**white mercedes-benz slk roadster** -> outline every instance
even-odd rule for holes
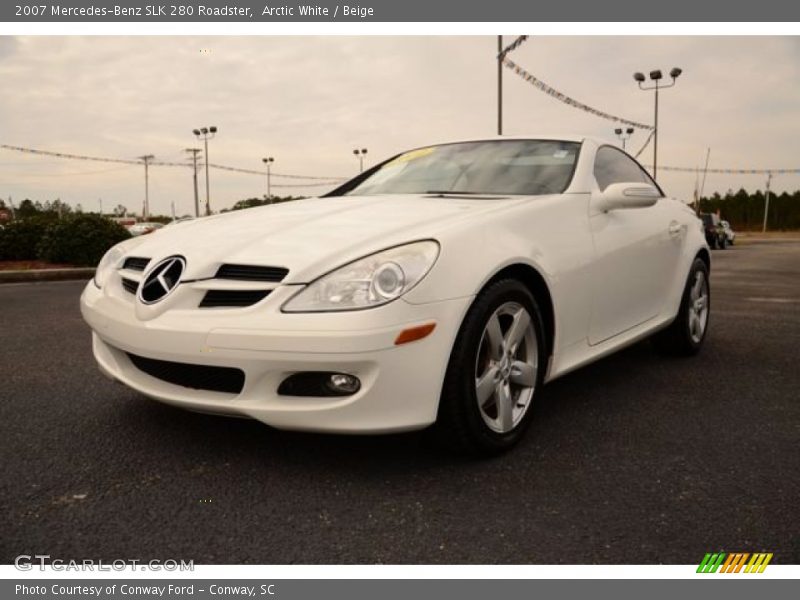
[[[592,138],[535,136],[450,143],[416,149],[390,158],[322,197],[276,204],[200,219],[120,243],[106,254],[81,296],[82,313],[93,332],[93,352],[103,373],[151,398],[193,410],[251,417],[278,428],[341,433],[382,433],[426,428],[458,447],[483,454],[504,450],[519,440],[531,418],[535,395],[546,382],[648,336],[667,354],[695,354],[704,341],[710,310],[709,254],[700,220],[682,202],[669,198],[635,160],[613,145]]]

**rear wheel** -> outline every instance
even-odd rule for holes
[[[668,354],[689,356],[695,354],[700,350],[706,334],[710,312],[710,290],[708,268],[703,260],[696,258],[689,273],[685,287],[678,315],[670,326],[657,334],[653,340],[658,349]]]
[[[528,289],[519,281],[507,279],[492,284],[477,297],[464,320],[452,351],[441,398],[438,419],[433,431],[448,447],[476,454],[495,454],[510,448],[519,441],[531,419],[534,396],[542,383],[546,361],[542,319],[537,303]]]
[[[719,240],[718,245],[720,249],[725,249],[727,245],[727,239],[723,234],[723,236],[719,238]]]

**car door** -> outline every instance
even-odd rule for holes
[[[599,209],[599,199],[604,189],[614,183],[648,183],[661,190],[639,164],[614,146],[601,146],[596,152],[593,172],[596,185],[590,203],[590,228],[594,243],[595,261],[591,276],[593,295],[589,337],[589,344],[596,345],[649,320],[659,314],[679,258],[680,246],[675,240],[682,230],[677,222],[670,220],[669,200],[662,198],[650,207],[609,210],[605,212]]]

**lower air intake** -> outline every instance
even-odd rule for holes
[[[233,368],[190,364],[152,359],[128,353],[128,357],[137,369],[155,378],[169,383],[187,388],[234,394],[239,394],[243,389],[245,378],[244,372],[239,369]]]

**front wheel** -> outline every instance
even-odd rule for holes
[[[453,348],[444,383],[437,422],[433,429],[434,434],[449,447],[475,454],[492,455],[508,449],[518,442],[531,420],[534,397],[542,383],[547,360],[541,313],[534,298],[526,286],[516,280],[506,279],[493,283],[479,294],[465,317]]]
[[[706,335],[710,311],[710,296],[709,273],[708,268],[703,260],[696,258],[693,263],[685,286],[679,311],[675,319],[669,327],[656,334],[653,340],[658,349],[666,354],[688,356],[696,354],[700,350]]]
[[[719,239],[719,243],[718,244],[720,249],[724,250],[726,248],[727,244],[727,238],[723,236]]]

